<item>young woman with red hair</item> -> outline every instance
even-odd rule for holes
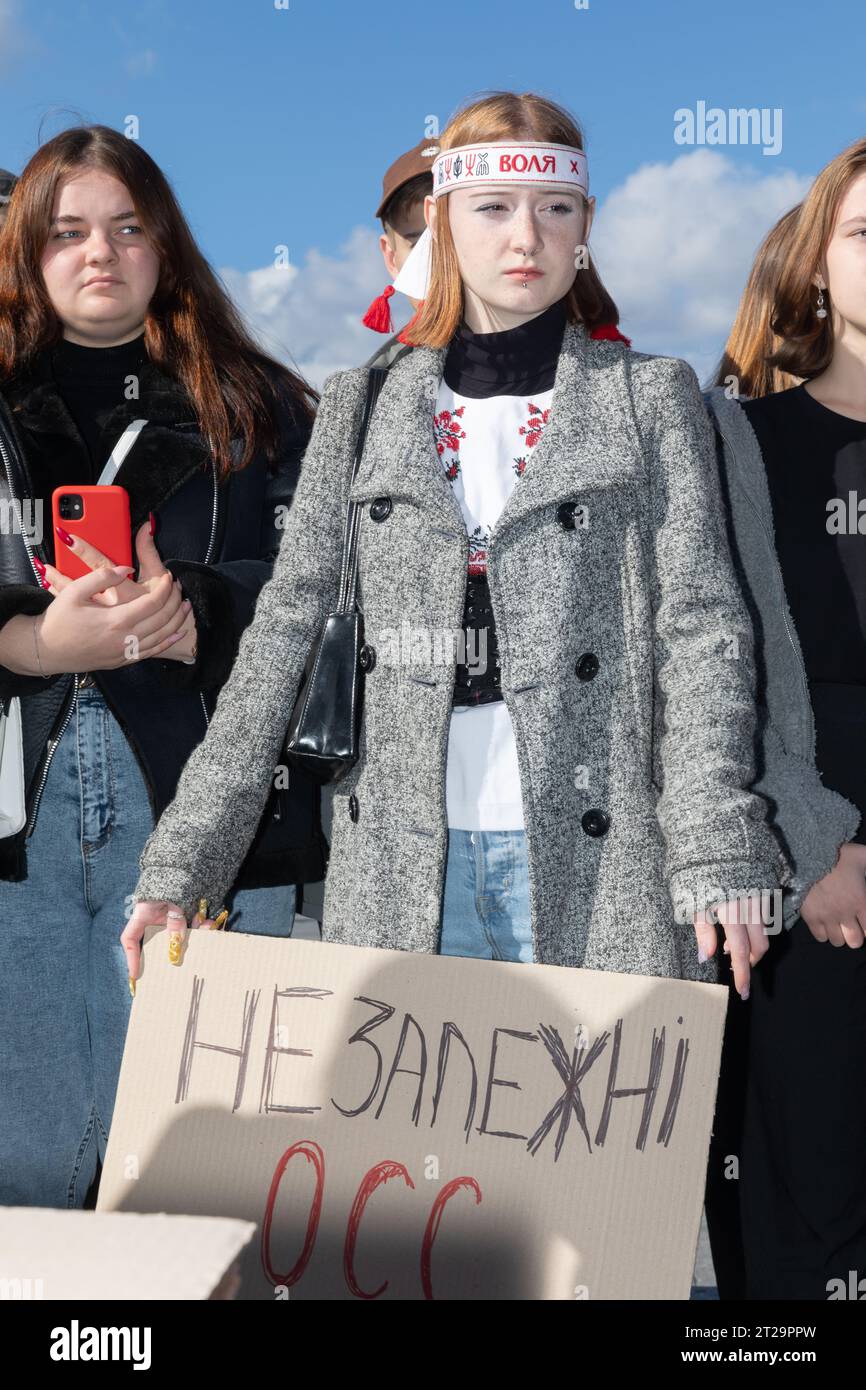
[[[358,599],[364,622],[364,700],[359,759],[334,789],[331,857],[325,886],[323,936],[341,943],[711,980],[712,908],[721,907],[741,991],[766,946],[758,895],[770,893],[786,870],[760,798],[750,793],[754,720],[751,630],[728,554],[710,427],[693,370],[680,360],[631,352],[587,247],[594,208],[580,128],[563,108],[533,93],[496,93],[461,109],[441,135],[424,234],[403,269],[431,249],[429,279],[413,297],[424,300],[379,395],[358,472],[350,487],[353,451],[368,384],[364,367],[329,377],[282,547],[210,729],[147,846],[124,939],[134,975],[147,923],[187,922],[201,892],[218,899],[255,824],[312,644],[337,597],[347,501],[358,503]]]

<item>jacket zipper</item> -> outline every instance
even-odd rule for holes
[[[47,746],[48,750],[47,756],[44,762],[39,782],[25,832],[25,838],[29,837],[32,833],[45,784],[52,759],[70,721],[77,704],[77,689],[78,673],[73,673],[73,693],[62,725],[55,737],[49,737]]]

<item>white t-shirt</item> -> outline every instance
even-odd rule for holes
[[[434,419],[434,434],[441,461],[460,503],[470,540],[469,575],[486,573],[487,542],[502,510],[541,437],[548,418],[554,388],[530,395],[496,395],[484,398],[466,397],[452,390],[442,378],[437,396]],[[510,715],[504,699],[475,706],[457,706],[452,710],[447,755],[446,802],[449,829],[499,830],[524,829],[524,820],[518,761]]]

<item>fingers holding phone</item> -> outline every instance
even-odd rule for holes
[[[65,516],[73,510],[79,523],[73,533],[59,522],[55,523],[57,565],[42,566],[42,585],[56,596],[56,602],[37,619],[42,668],[47,675],[58,671],[112,669],[136,661],[162,655],[177,646],[180,659],[190,660],[189,649],[195,657],[195,620],[190,601],[184,598],[180,584],[163,565],[153,540],[150,523],[143,523],[136,536],[136,549],[141,567],[139,580],[133,579],[131,561],[119,567],[113,555],[131,551],[128,527],[128,499],[125,489],[100,486],[89,490],[55,489],[52,513]],[[91,537],[96,533],[105,536],[112,553],[100,548]],[[116,499],[103,506],[104,494],[110,494]],[[125,527],[127,539],[118,538],[117,531]]]

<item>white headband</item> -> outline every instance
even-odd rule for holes
[[[435,199],[459,186],[505,182],[537,184],[555,183],[579,188],[588,196],[588,166],[585,152],[574,147],[534,141],[518,142],[503,141],[459,146],[441,153],[432,163],[433,185],[432,194]]]
[[[436,198],[459,187],[484,186],[506,182],[522,184],[555,184],[579,189],[588,197],[588,165],[585,152],[575,147],[541,142],[517,142],[504,141],[460,146],[441,153],[432,163],[433,185],[432,196]],[[428,290],[432,250],[432,235],[428,226],[424,231],[392,284],[394,289],[416,300],[424,299]]]

